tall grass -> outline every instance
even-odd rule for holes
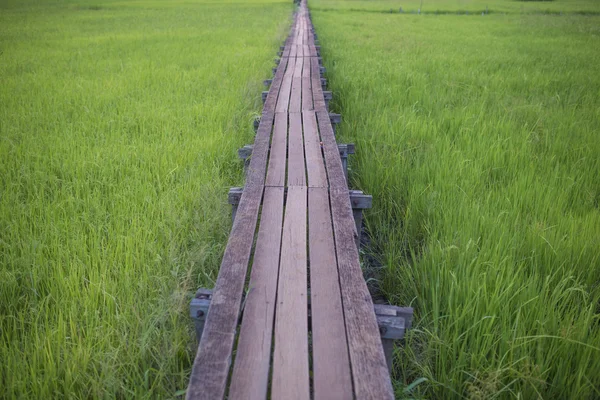
[[[375,0],[317,0],[310,3],[311,10],[318,11],[350,12],[405,13],[417,13],[419,9],[424,13],[469,13],[473,16],[482,12],[520,14],[543,13],[569,14],[574,13],[581,14],[588,13],[596,15],[600,14],[600,2],[593,0]],[[361,18],[357,14],[356,18]]]
[[[330,12],[328,0],[313,0],[313,15],[337,111],[344,114],[338,137],[357,143],[357,157],[352,165],[354,186],[374,194],[374,208],[366,218],[385,269],[382,287],[392,302],[416,307],[416,325],[396,355],[395,376],[399,397],[404,387],[419,378],[427,379],[412,390],[415,397],[484,399],[499,398],[591,399],[600,397],[600,210],[600,117],[600,42],[598,17],[576,17],[493,15],[479,17]],[[353,7],[355,2],[333,2],[338,6]]]
[[[231,222],[226,197],[227,188],[243,181],[234,149],[252,140],[251,118],[260,108],[261,81],[270,75],[273,56],[286,33],[292,6],[288,1],[240,3],[104,1],[8,2],[0,3],[0,361],[0,398],[168,398],[185,388],[196,344],[186,305],[196,287],[213,285]]]

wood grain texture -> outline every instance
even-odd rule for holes
[[[301,113],[289,113],[289,120],[288,147],[287,186],[306,186],[305,160],[302,127]]]
[[[293,73],[295,66],[296,61],[295,57],[290,56],[287,60],[288,60],[287,67],[284,74],[278,96],[277,103],[275,108],[276,112],[287,112],[289,106],[291,90],[293,78]]]
[[[275,119],[269,159],[269,163],[267,171],[266,186],[285,186],[286,171],[287,149],[288,113],[275,113]]]
[[[266,187],[265,190],[259,230],[252,267],[249,289],[246,296],[243,319],[240,331],[228,400],[238,400],[266,399],[267,393],[270,367],[271,347],[278,275],[283,213],[284,187]]]
[[[274,77],[269,89],[269,92],[265,101],[263,108],[263,112],[274,112],[282,82],[285,71],[287,67],[288,59],[286,58],[282,58],[278,66]]]
[[[308,178],[308,187],[327,187],[328,185],[324,161],[322,153],[320,140],[317,128],[317,125],[315,113],[311,111],[305,112],[302,115],[304,135],[304,139],[306,166]]]
[[[312,85],[311,78],[302,76],[302,111],[313,111],[313,102]]]
[[[313,110],[313,97],[312,90],[311,73],[312,67],[310,59],[305,59],[302,74],[302,111],[308,111]]]
[[[292,44],[290,48],[290,53],[289,57],[292,58],[296,58],[297,56],[297,46],[294,44]]]
[[[306,237],[307,219],[307,187],[289,187],[287,197],[282,243],[279,281],[277,299],[275,329],[275,342],[273,360],[272,399],[306,400],[310,399],[309,383],[307,293],[307,241]]]
[[[355,393],[357,399],[394,399],[393,391],[371,298],[363,276],[355,240],[357,235],[348,194],[348,189],[332,127],[327,112],[319,112],[317,116],[326,162],[326,166],[330,187],[330,201],[342,298],[345,317],[345,322]]]
[[[337,265],[329,203],[329,197],[327,188],[309,188],[309,198],[308,202],[309,212],[309,250],[311,293],[313,365],[314,400],[329,399],[353,399],[351,374],[349,360]]]
[[[293,80],[289,108],[289,113],[297,113],[301,112],[302,106],[301,100],[302,96],[302,71],[304,63],[304,58],[297,58],[293,75]]]
[[[311,77],[313,97],[314,110],[317,112],[327,112],[326,104],[325,102],[321,85],[320,74],[320,67],[317,58],[311,56]]]

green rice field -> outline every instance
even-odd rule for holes
[[[365,218],[372,242],[366,250],[382,264],[378,287],[391,303],[415,307],[414,327],[396,350],[393,377],[398,399],[598,399],[600,393],[600,2],[596,0],[519,1],[515,0],[309,0],[333,99],[331,110],[342,114],[337,141],[356,143],[357,153],[350,161],[352,186],[373,195],[374,205]],[[161,398],[179,398],[185,393],[196,344],[187,304],[195,288],[213,286],[231,225],[227,189],[244,184],[236,149],[253,141],[252,121],[261,109],[262,80],[270,78],[274,57],[291,24],[292,0],[221,1],[197,0],[0,0],[0,398]]]
[[[475,399],[589,399],[600,398],[600,61],[600,16],[576,14],[600,8],[600,2],[538,2],[490,1],[489,10],[511,9],[515,12],[457,15],[457,9],[485,10],[487,2],[424,1],[423,10],[454,11],[446,14],[389,13],[390,1],[342,1],[312,0],[313,18],[320,39],[328,81],[334,93],[333,111],[342,113],[339,140],[357,143],[357,157],[351,165],[354,186],[374,195],[374,207],[366,219],[373,239],[372,249],[383,263],[380,286],[392,303],[415,306],[416,325],[403,346],[397,348],[394,372],[398,398]],[[520,12],[520,6],[568,10],[564,15]],[[393,3],[417,11],[419,1]]]
[[[198,286],[212,287],[230,227],[230,208],[226,202],[228,188],[244,182],[235,149],[253,140],[252,120],[261,107],[262,81],[270,76],[276,50],[286,35],[293,6],[287,2],[218,3],[202,1],[161,2],[155,1],[53,1],[0,2],[0,385],[0,398],[171,398],[186,388],[196,345],[188,308],[189,298]]]

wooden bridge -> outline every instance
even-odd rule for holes
[[[253,146],[245,148],[246,157],[250,154],[244,188],[230,192],[231,203],[237,205],[233,225],[214,290],[200,289],[192,303],[191,314],[196,320],[200,341],[187,393],[187,399],[378,399],[390,399],[394,396],[385,355],[391,360],[392,341],[403,336],[413,310],[390,306],[374,306],[362,274],[357,246],[360,229],[360,214],[352,204],[351,195],[357,207],[365,200],[364,194],[349,191],[345,168],[348,146],[337,144],[332,123],[337,117],[329,114],[327,104],[330,93],[324,92],[319,52],[305,0],[295,14],[292,30],[282,49],[280,61],[264,98],[264,107]]]

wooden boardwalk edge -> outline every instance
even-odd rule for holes
[[[393,399],[394,395],[382,339],[388,352],[392,349],[390,339],[401,337],[410,323],[404,321],[412,310],[398,311],[379,307],[384,318],[379,317],[363,276],[358,249],[361,217],[355,220],[351,199],[371,198],[348,188],[346,165],[341,152],[354,153],[353,145],[337,145],[333,123],[339,122],[339,115],[328,113],[328,100],[332,92],[324,92],[323,70],[306,0],[301,0],[294,14],[292,24],[268,91],[263,93],[264,104],[253,145],[244,151],[248,158],[245,186],[233,192],[237,209],[215,286],[212,292],[190,378],[186,399],[272,399],[276,400],[383,399]],[[395,329],[383,340],[380,328],[382,321]]]

